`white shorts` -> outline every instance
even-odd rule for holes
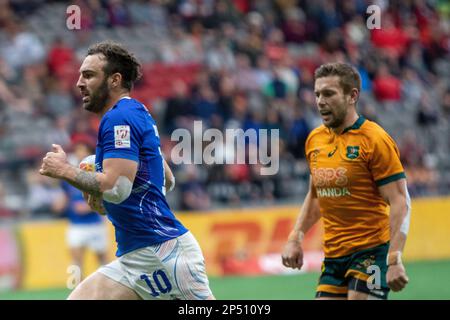
[[[192,234],[188,232],[178,237],[157,245],[150,246],[133,251],[122,256],[107,265],[100,267],[98,271],[110,278],[132,289],[144,300],[171,300],[175,299],[192,300],[203,300],[213,298],[206,273],[204,259],[200,246]]]
[[[107,226],[103,223],[96,223],[94,224],[79,225],[73,224],[69,225],[66,235],[66,239],[67,243],[70,248],[78,248],[85,247],[90,249],[98,253],[102,253],[107,251],[108,245]]]

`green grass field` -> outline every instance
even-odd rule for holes
[[[282,300],[313,299],[318,276],[317,272],[308,274],[280,276],[236,277],[229,277],[223,278],[211,277],[210,282],[211,288],[217,299],[222,299],[243,300],[247,299],[262,300]],[[390,294],[390,299],[446,299],[450,300],[450,260],[448,261],[416,262],[406,264],[407,271],[410,281],[407,287],[403,292]],[[70,291],[66,289],[53,289],[49,290],[6,292],[0,294],[0,300],[11,299],[15,300],[54,299],[65,299]]]

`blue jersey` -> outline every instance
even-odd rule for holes
[[[96,152],[96,171],[102,171],[102,164],[105,159],[114,158],[129,159],[138,163],[138,169],[129,198],[119,204],[115,204],[103,201],[108,217],[114,226],[118,249],[116,255],[120,256],[134,250],[166,241],[182,235],[188,231],[176,218],[170,209],[165,197],[165,183],[163,159],[160,148],[160,140],[155,122],[145,107],[139,102],[130,98],[123,98],[103,116],[100,124]]]
[[[68,204],[66,208],[65,213],[70,223],[78,225],[89,224],[101,223],[102,219],[100,215],[96,212],[92,211],[88,213],[83,213],[81,214],[76,212],[75,206],[80,203],[86,204],[81,191],[73,186],[66,182],[62,182],[62,187],[68,199]]]

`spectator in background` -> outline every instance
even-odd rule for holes
[[[319,64],[332,61],[346,61],[357,67],[362,77],[361,113],[398,134],[410,123],[421,123],[415,127],[417,139],[398,146],[408,154],[423,150],[421,165],[411,164],[413,170],[426,170],[437,144],[441,156],[437,162],[440,190],[448,190],[447,155],[450,149],[448,137],[450,133],[450,96],[448,92],[450,69],[450,34],[447,27],[447,7],[440,2],[435,6],[432,1],[380,2],[382,30],[369,30],[366,25],[366,1],[352,0],[348,1],[326,0],[317,1],[223,0],[140,1],[127,3],[123,1],[74,0],[81,9],[81,31],[66,33],[66,28],[47,30],[41,26],[52,25],[54,17],[47,17],[54,2],[45,2],[37,15],[24,4],[0,3],[0,137],[0,156],[14,154],[21,161],[28,160],[48,146],[48,136],[54,136],[68,144],[68,137],[97,136],[98,118],[71,112],[79,102],[74,99],[73,78],[78,76],[77,58],[84,57],[84,49],[97,37],[109,36],[134,48],[149,70],[160,69],[159,73],[151,73],[151,80],[139,83],[139,93],[144,96],[152,113],[163,115],[164,128],[161,132],[161,141],[170,141],[169,134],[177,128],[191,129],[196,116],[205,121],[204,125],[223,130],[227,128],[279,128],[281,132],[282,158],[292,180],[282,191],[277,185],[274,192],[285,201],[284,195],[300,196],[308,177],[302,156],[297,150],[308,130],[322,124],[315,108],[312,72]],[[226,167],[218,165],[198,182],[203,190],[210,193],[210,206],[257,203],[258,188],[263,185],[250,173],[246,179],[230,181]],[[180,206],[181,199],[173,196],[174,206]],[[170,153],[169,143],[163,143],[166,153]],[[64,118],[59,120],[50,116],[52,112]],[[429,138],[434,136],[423,146],[419,140]],[[432,99],[424,105],[425,93]],[[28,31],[18,21],[28,23]],[[422,183],[424,190],[433,186]],[[78,55],[72,48],[79,48]]]
[[[45,107],[48,114],[54,115],[60,117],[65,115],[69,115],[74,109],[75,105],[73,98],[69,91],[64,87],[62,82],[55,78],[49,78],[48,91],[45,100]]]
[[[279,112],[275,108],[271,107],[270,106],[267,110],[266,116],[266,120],[264,125],[263,128],[268,130],[269,136],[272,130],[279,130],[279,137],[283,139],[285,139],[286,136],[282,122]]]
[[[286,46],[283,32],[279,29],[274,29],[269,32],[268,38],[265,44],[265,55],[272,61],[277,62],[283,59],[287,56],[288,52]]]
[[[132,23],[129,12],[127,7],[123,2],[122,0],[109,0],[108,3],[109,22],[112,27],[123,26],[130,26]],[[93,12],[96,13],[98,12]]]
[[[417,107],[418,111],[416,115],[416,119],[417,123],[422,129],[422,135],[426,142],[427,140],[428,147],[432,153],[436,153],[435,149],[436,150],[442,148],[440,145],[442,143],[439,139],[439,133],[433,129],[438,125],[439,121],[439,112],[436,105],[432,101],[430,97],[427,92],[424,92],[419,102]]]
[[[401,96],[409,103],[417,103],[421,99],[423,87],[420,79],[416,71],[413,69],[407,67],[403,69],[402,76],[402,91]]]
[[[188,87],[185,82],[179,80],[172,83],[172,95],[167,99],[164,118],[164,131],[170,135],[175,129],[180,128],[185,128],[190,127],[190,123],[193,121],[194,111],[194,105],[189,95],[189,91]]]
[[[60,77],[64,74],[67,67],[72,67],[72,64],[75,60],[75,55],[74,50],[65,43],[61,37],[56,37],[53,43],[47,56],[47,61],[48,67],[50,74],[55,76]]]
[[[425,153],[423,146],[419,144],[416,135],[414,131],[408,129],[403,135],[401,140],[400,153],[402,163],[406,166],[419,166],[423,165]]]
[[[343,21],[340,10],[338,10],[336,6],[336,2],[332,0],[325,0],[322,7],[320,9],[318,18],[320,26],[320,34],[327,34],[329,31],[337,29],[342,25]]]
[[[444,115],[445,120],[446,118],[447,123],[450,123],[450,84],[443,96],[442,101],[441,108]]]
[[[386,64],[382,64],[379,69],[375,78],[373,82],[373,88],[375,97],[381,102],[389,101],[396,102],[400,100],[401,96],[401,88],[402,84],[400,80],[396,77],[390,73],[388,66]]]
[[[207,28],[213,29],[217,29],[224,23],[237,24],[239,20],[239,16],[236,10],[232,1],[220,0],[210,2],[213,3],[213,9],[211,14],[209,14],[204,10],[206,16],[204,19],[204,23]]]
[[[183,173],[178,180],[179,182],[179,187],[181,191],[181,210],[192,210],[196,211],[209,209],[211,204],[209,196],[205,189],[205,187],[201,177],[201,174],[199,170],[195,165],[191,164],[192,165],[184,165]]]
[[[278,62],[274,63],[277,72],[284,83],[286,83],[289,96],[297,93],[299,88],[299,82],[300,72],[290,55],[286,54],[281,58]]]
[[[252,69],[250,58],[245,54],[241,53],[236,55],[236,69],[233,73],[233,79],[236,84],[237,89],[243,91],[251,91],[258,90],[258,82],[255,71]]]
[[[11,5],[10,1],[1,1],[0,4],[0,26],[3,26],[4,22],[9,20],[13,17],[15,16],[13,9],[11,6]]]
[[[56,117],[51,124],[49,129],[47,130],[45,139],[46,145],[50,145],[54,143],[58,144],[64,147],[68,147],[70,144],[70,135],[68,130],[69,126],[70,120],[69,116],[65,115],[61,115]]]
[[[346,24],[345,29],[346,34],[350,43],[354,45],[355,52],[357,50],[359,45],[363,45],[365,41],[369,38],[369,30],[367,29],[366,22],[362,16],[357,15],[351,20]]]
[[[264,55],[262,55],[257,58],[257,60],[255,73],[256,81],[257,83],[260,91],[261,91],[269,84],[272,79],[272,75],[271,66],[269,59]]]
[[[421,98],[418,109],[419,110],[417,114],[417,122],[419,126],[427,127],[431,126],[435,126],[438,122],[439,116],[438,111],[433,105],[430,100],[430,98],[428,94],[424,93]]]
[[[122,7],[120,3],[118,4],[110,3],[109,12],[104,9],[100,0],[88,0],[87,4],[90,10],[89,11],[91,20],[92,28],[104,27],[108,27],[112,25],[112,23],[116,23],[117,21],[121,22],[125,19],[124,23],[128,23],[128,14],[126,10]]]
[[[91,119],[87,113],[83,113],[79,112],[81,113],[77,113],[78,116],[72,118],[73,121],[71,134],[70,136],[70,140],[73,144],[76,141],[83,141],[86,143],[90,143],[97,138],[97,132],[93,129],[93,125],[90,124],[89,120]]]
[[[360,106],[360,111],[363,116],[367,119],[374,122],[379,122],[376,108],[373,104],[369,102],[365,102],[361,101]]]
[[[206,53],[206,61],[207,65],[211,71],[230,71],[234,69],[236,64],[234,55],[228,45],[226,41],[222,39],[212,46]]]
[[[206,125],[210,126],[213,115],[217,114],[219,110],[218,109],[217,98],[215,93],[209,85],[210,84],[202,84],[199,89],[199,95],[198,99],[194,103],[194,110],[196,117],[200,118],[200,119],[204,121]]]
[[[298,107],[295,110],[295,116],[289,130],[288,147],[289,150],[293,155],[296,159],[305,159],[304,149],[305,143],[308,136],[312,128],[310,128],[308,123],[304,115],[302,108]]]
[[[275,99],[282,99],[280,100],[287,98],[288,92],[288,86],[287,84],[282,77],[281,70],[277,68],[276,67],[273,71],[273,75],[272,79],[267,85],[264,89],[264,91],[266,95]]]
[[[415,42],[410,45],[410,46],[405,58],[405,63],[407,66],[415,71],[424,78],[427,78],[428,69],[425,63],[423,56],[424,56],[423,51],[424,51],[420,43],[419,42]]]
[[[39,172],[40,164],[39,166],[31,168],[26,172],[28,189],[27,205],[27,209],[29,209],[33,215],[49,217],[59,209],[55,206],[55,201],[62,196],[64,192],[56,180],[40,175]]]
[[[282,29],[285,36],[287,42],[293,42],[300,43],[304,42],[307,38],[307,26],[305,22],[306,18],[304,12],[299,8],[295,8],[295,7],[285,13],[286,19],[282,26]]]
[[[373,29],[371,35],[371,40],[375,47],[380,49],[392,58],[397,59],[405,53],[408,44],[410,39],[409,38],[405,31],[395,25],[393,19],[389,14],[385,13],[382,20],[381,24],[381,29]]]
[[[186,62],[198,62],[202,61],[203,57],[203,48],[195,40],[193,36],[189,34],[180,26],[173,26],[172,29],[172,38],[170,44],[170,53],[166,57],[166,62],[172,63],[176,64]]]
[[[45,75],[39,67],[29,66],[24,67],[22,72],[23,76],[24,96],[34,104],[36,108],[43,105],[44,98],[45,94],[45,88],[42,79]]]
[[[249,113],[246,119],[243,124],[243,129],[244,131],[251,130],[251,131],[256,133],[256,141],[251,141],[254,139],[249,139],[248,143],[253,144],[259,144],[259,138],[258,134],[259,130],[263,129],[264,125],[264,114],[255,110],[250,112]]]
[[[148,18],[143,22],[145,23],[149,23],[152,27],[160,29],[162,31],[166,31],[168,28],[168,21],[167,8],[163,6],[160,4],[160,0],[149,0],[147,6]]]
[[[236,89],[235,84],[232,77],[228,75],[224,75],[224,76],[220,78],[218,92],[219,90],[218,103],[218,107],[219,113],[225,123],[232,117],[233,109],[233,101]]]
[[[19,19],[14,17],[6,21],[5,31],[7,36],[5,43],[1,43],[1,48],[0,50],[1,56],[11,68],[20,69],[27,65],[42,62],[45,58],[45,50],[41,42],[36,35],[30,32],[26,31]]]

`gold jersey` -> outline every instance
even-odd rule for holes
[[[389,227],[389,215],[386,204],[377,187],[406,177],[400,161],[399,151],[394,141],[379,125],[360,116],[355,123],[340,134],[336,134],[330,129],[323,125],[313,130],[306,141],[305,150],[313,181],[313,191],[318,199],[324,226],[324,247],[325,257],[329,258],[342,257],[363,249],[377,246],[390,240]]]

